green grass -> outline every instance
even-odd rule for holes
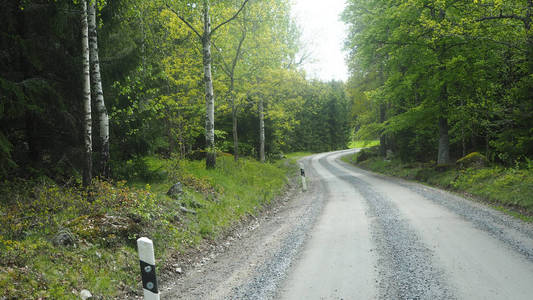
[[[63,187],[49,181],[15,181],[0,183],[0,279],[0,298],[32,298],[66,299],[76,298],[80,290],[87,289],[94,295],[107,299],[141,292],[135,241],[139,236],[146,236],[154,240],[158,269],[163,268],[173,255],[190,251],[204,241],[216,239],[249,215],[257,214],[280,194],[287,182],[287,175],[295,172],[296,166],[292,160],[262,164],[252,160],[242,159],[236,164],[232,157],[222,156],[217,159],[217,167],[212,170],[205,170],[205,161],[165,160],[154,157],[142,158],[145,163],[140,177],[151,179],[112,183],[96,181],[89,193],[75,186]],[[77,243],[73,246],[55,246],[51,240],[61,230],[69,230],[74,236]],[[180,201],[166,196],[166,192],[177,180],[184,184],[184,193]],[[195,210],[197,214],[185,214],[180,212],[180,205]]]
[[[351,148],[363,148],[376,146],[380,145],[380,141],[378,140],[360,140],[356,141],[353,141],[349,143],[348,147]]]
[[[310,152],[295,152],[286,154],[286,155],[287,158],[295,161],[306,156],[312,155],[314,153]]]
[[[361,167],[375,172],[421,182],[431,185],[459,192],[467,193],[485,201],[505,212],[511,212],[525,220],[531,221],[533,214],[533,169],[504,168],[500,166],[493,166],[482,168],[475,168],[463,169],[451,168],[445,171],[437,170],[432,164],[424,163],[403,163],[398,160],[385,160],[381,158],[373,157],[357,164]],[[353,158],[345,155],[344,160],[350,163]]]

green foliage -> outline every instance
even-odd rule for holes
[[[404,161],[430,161],[436,159],[439,141],[450,140],[450,155],[454,158],[460,158],[470,152],[483,152],[489,160],[501,162],[508,166],[533,157],[532,130],[532,107],[533,40],[528,12],[532,9],[532,2],[522,1],[409,1],[397,2],[373,0],[369,1],[350,0],[342,17],[350,28],[346,44],[349,55],[350,78],[347,89],[352,102],[352,112],[357,139],[380,138],[382,148],[393,150]],[[439,128],[439,120],[446,120],[450,128]]]
[[[378,140],[357,140],[350,142],[348,145],[349,148],[363,148],[379,146],[380,145],[380,141]]]
[[[136,156],[126,161],[119,161],[115,160],[110,163],[112,163],[113,175],[117,180],[138,181],[148,181],[148,182],[161,180],[165,178],[166,174],[164,167],[160,165],[154,164],[152,157],[140,157]]]
[[[362,149],[358,152],[354,154],[352,160],[358,163],[365,161],[371,158],[379,156],[379,147],[375,146],[374,147],[366,148]]]
[[[158,269],[162,269],[173,254],[190,249],[206,239],[214,239],[247,216],[256,214],[280,194],[287,181],[286,174],[294,173],[295,163],[263,164],[249,160],[241,160],[236,164],[230,156],[221,156],[216,169],[206,171],[204,162],[175,159],[165,160],[155,157],[146,157],[142,159],[150,171],[158,170],[169,175],[168,179],[157,178],[150,183],[139,181],[128,184],[123,181],[114,183],[95,181],[89,190],[57,185],[49,180],[35,181],[16,180],[2,182],[0,188],[0,297],[15,298],[50,298],[54,299],[75,298],[81,289],[87,289],[99,297],[109,298],[130,296],[141,292],[138,275],[138,260],[134,245],[135,238],[146,235],[155,241]],[[74,236],[75,244],[70,246],[55,246],[52,241],[57,233],[66,230]],[[184,193],[180,200],[167,197],[166,192],[178,179],[184,184]],[[194,210],[198,213],[194,215],[180,213],[180,205]]]

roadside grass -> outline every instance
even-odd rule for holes
[[[365,169],[392,176],[413,180],[457,192],[465,193],[490,204],[496,208],[527,221],[533,221],[533,169],[506,168],[499,166],[492,166],[481,168],[473,168],[461,169],[453,167],[446,170],[437,170],[433,164],[427,163],[403,163],[396,159],[388,160],[378,157],[373,157],[354,164]],[[357,161],[357,157],[350,155],[342,158],[345,162],[353,163]]]
[[[292,152],[294,153],[290,153],[286,154],[286,157],[291,160],[296,161],[299,159],[313,154],[312,152]]]
[[[141,172],[147,180],[138,178],[129,182],[122,181],[112,183],[96,180],[89,191],[73,186],[60,186],[46,179],[30,181],[16,180],[0,183],[0,298],[15,299],[68,299],[77,298],[81,289],[88,289],[95,297],[104,299],[123,298],[127,294],[141,295],[141,288],[135,241],[139,236],[146,236],[154,240],[158,269],[163,268],[172,255],[192,250],[205,240],[213,240],[225,233],[247,216],[257,214],[283,191],[289,174],[296,174],[296,167],[293,159],[263,164],[255,161],[242,159],[236,164],[231,156],[222,156],[217,159],[217,168],[206,171],[204,161],[192,161],[151,157],[143,158],[147,168]],[[166,195],[167,190],[180,180],[185,190],[178,200]],[[75,242],[69,245],[58,245],[53,242],[60,232]],[[196,214],[182,212],[179,207],[184,207]]]
[[[378,140],[358,140],[356,141],[351,141],[348,145],[349,148],[361,148],[372,147],[380,145],[380,141]]]

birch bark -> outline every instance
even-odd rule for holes
[[[92,92],[95,99],[96,107],[98,116],[99,126],[100,149],[99,168],[100,175],[107,179],[110,175],[109,161],[110,157],[109,148],[109,119],[104,100],[98,52],[97,32],[96,21],[96,0],[90,0],[88,7],[88,19],[89,41],[89,46],[91,69]]]
[[[89,56],[88,26],[87,9],[87,1],[82,1],[81,5],[82,7],[81,21],[82,41],[81,39],[83,66],[83,76],[82,80],[83,92],[83,109],[84,117],[83,122],[84,144],[84,151],[85,151],[83,175],[82,182],[85,187],[90,186],[92,179],[92,128],[91,105],[90,73]]]
[[[208,0],[204,0],[203,14],[204,22],[204,30],[202,38],[203,54],[204,77],[205,87],[206,111],[206,168],[211,169],[215,168],[216,164],[216,152],[214,142],[214,95],[212,78],[211,65],[212,58],[211,55],[211,22],[209,13],[210,5]]]

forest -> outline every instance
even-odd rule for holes
[[[289,188],[296,190],[297,159],[313,153],[367,146],[350,161],[372,170],[425,182],[483,199],[521,217],[533,216],[533,0],[348,0],[340,19],[348,26],[344,46],[349,73],[348,81],[319,81],[303,70],[310,57],[288,0],[0,0],[0,299],[71,299],[88,290],[99,299],[122,299],[141,295],[135,240],[142,235],[154,240],[159,273],[175,278],[185,258],[193,257],[238,226],[276,205]]]
[[[287,0],[212,0],[192,1],[170,0],[0,0],[0,299],[71,299],[92,293],[98,299],[121,299],[139,296],[138,258],[134,241],[141,236],[154,240],[159,274],[176,276],[176,264],[186,270],[182,258],[197,255],[198,249],[231,232],[234,227],[273,205],[285,191],[297,168],[292,157],[296,151],[319,152],[346,148],[351,132],[351,107],[344,81],[324,82],[307,78],[302,66],[307,57],[300,41],[300,30],[291,15],[291,2]]]
[[[370,1],[349,0],[342,18],[350,26],[346,44],[351,77],[347,85],[347,93],[353,101],[354,125],[359,139],[380,138],[382,156],[389,150],[404,161],[432,162],[445,166],[472,152],[478,152],[491,161],[508,166],[528,167],[533,159],[533,0],[503,0],[436,1],[420,0],[396,1]]]
[[[242,1],[86,1],[2,1],[0,24],[2,28],[0,66],[0,176],[5,179],[46,177],[58,182],[65,182],[78,177],[88,187],[93,177],[128,179],[135,172],[146,168],[143,158],[150,155],[196,159],[206,158],[207,167],[215,167],[216,153],[232,153],[236,161],[241,156],[254,158],[263,161],[282,157],[284,153],[303,150],[324,151],[345,148],[350,132],[350,105],[342,82],[323,82],[307,79],[300,67],[305,58],[300,52],[299,31],[290,14],[290,0]]]

